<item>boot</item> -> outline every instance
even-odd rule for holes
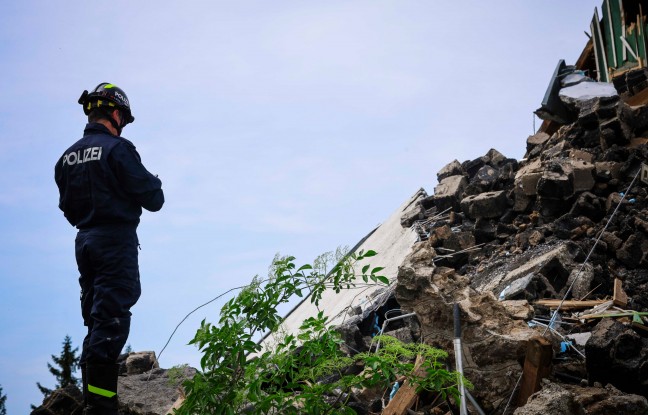
[[[113,364],[96,364],[88,363],[86,368],[87,384],[87,398],[84,415],[119,415],[118,410],[117,389],[119,365]]]
[[[82,382],[83,407],[85,408],[87,405],[87,393],[88,395],[87,388],[87,381],[86,368],[86,364],[84,363],[80,365],[81,370]]]

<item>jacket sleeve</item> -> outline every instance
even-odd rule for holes
[[[164,203],[164,196],[161,186],[161,180],[146,170],[141,161],[141,159],[134,146],[130,142],[124,141],[113,148],[110,154],[108,161],[114,173],[124,192],[131,197],[145,209],[154,212],[160,210]]]

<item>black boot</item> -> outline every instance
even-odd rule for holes
[[[84,363],[80,365],[82,378],[82,386],[83,404],[84,409],[87,405],[87,381],[86,368],[86,364]]]
[[[84,415],[119,415],[118,410],[117,389],[119,365],[113,364],[96,364],[88,363],[86,368],[87,384],[87,400]]]

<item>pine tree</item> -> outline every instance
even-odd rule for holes
[[[79,365],[80,356],[77,356],[78,348],[72,348],[72,342],[70,337],[66,336],[63,343],[63,348],[59,356],[51,355],[52,359],[56,366],[49,363],[47,365],[50,373],[55,376],[57,383],[55,389],[65,387],[71,385],[79,386],[79,379],[73,375]],[[37,381],[37,386],[46,399],[53,391],[53,390],[43,386]]]
[[[0,387],[0,415],[5,415],[7,414],[5,405],[7,397],[7,396],[3,394],[3,391],[1,385]]]

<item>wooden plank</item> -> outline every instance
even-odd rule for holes
[[[592,37],[591,36],[581,54],[577,60],[575,66],[577,69],[581,70],[585,69],[586,64],[589,59],[594,52],[594,46]]]
[[[607,302],[607,300],[585,300],[581,301],[577,300],[565,300],[562,304],[561,309],[569,309],[590,308]],[[562,300],[554,299],[541,299],[543,300],[537,300],[534,304],[544,306],[551,308],[558,308]]]
[[[408,410],[410,409],[415,402],[418,396],[416,392],[416,386],[412,385],[407,379],[396,393],[382,412],[383,415],[406,415]],[[417,356],[413,373],[417,376],[421,377],[426,375],[424,368],[421,367],[423,360],[422,356]]]
[[[180,408],[185,399],[184,396],[180,396],[172,406],[167,410],[166,415],[173,415],[175,410]]]
[[[614,282],[613,297],[613,304],[618,307],[625,308],[628,302],[628,297],[622,287],[622,281],[616,277]]]
[[[615,69],[620,66],[620,62],[618,62],[617,55],[616,39],[615,26],[613,21],[613,17],[610,0],[604,0],[602,7],[602,11],[604,34],[606,45],[607,46],[606,51],[607,59],[609,66]]]
[[[553,352],[551,342],[543,337],[535,337],[530,339],[527,347],[522,379],[520,385],[518,400],[518,406],[525,405],[529,397],[540,389],[541,380],[551,374],[551,367]]]
[[[608,65],[603,36],[601,29],[601,25],[597,8],[595,8],[594,15],[590,27],[592,34],[597,72],[597,80],[601,82],[609,82]]]
[[[630,106],[638,106],[645,105],[648,101],[648,88],[645,89],[630,97],[625,100],[626,104]]]

